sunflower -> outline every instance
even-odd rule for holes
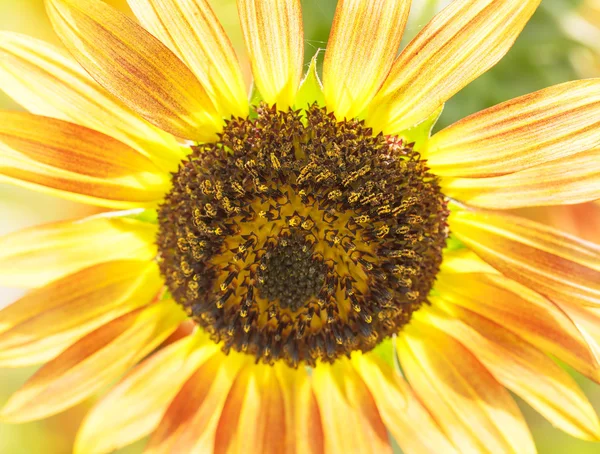
[[[234,50],[206,0],[128,0],[138,23],[98,0],[47,0],[48,15],[70,54],[27,36],[1,33],[1,87],[29,112],[0,112],[1,180],[110,209],[100,215],[45,225],[8,235],[0,241],[0,282],[33,290],[0,312],[0,365],[11,367],[45,363],[0,411],[3,421],[22,422],[48,417],[112,386],[86,416],[75,443],[75,453],[109,452],[149,435],[147,452],[342,453],[390,453],[392,437],[405,452],[535,452],[530,432],[510,392],[522,398],[558,428],[581,439],[598,440],[600,425],[592,405],[556,359],[598,382],[600,375],[600,246],[503,211],[514,208],[578,203],[600,198],[600,79],[580,80],[551,87],[481,111],[430,135],[445,101],[496,63],[508,51],[541,0],[454,0],[397,55],[411,1],[339,0],[320,78],[315,57],[303,72],[303,30],[299,0],[238,0],[238,10],[256,88],[249,97]]]

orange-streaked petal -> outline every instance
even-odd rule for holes
[[[304,368],[292,369],[282,364],[275,364],[276,372],[283,394],[285,409],[286,429],[285,454],[325,454],[322,424],[319,409],[309,376]]]
[[[428,321],[459,341],[477,357],[499,382],[524,400],[558,428],[578,438],[594,441],[600,439],[600,423],[592,406],[573,378],[548,356],[523,339],[497,323],[458,306],[443,304],[435,297],[432,307],[427,309]],[[443,306],[444,312],[436,309]]]
[[[244,362],[232,358],[217,352],[200,366],[183,385],[169,406],[157,428],[150,440],[145,452],[154,454],[163,453],[214,452],[215,433],[232,387]]]
[[[249,111],[247,91],[234,50],[226,34],[210,6],[208,0],[128,0],[129,5],[142,25],[164,43],[191,69],[203,86],[220,113],[223,117],[237,116],[246,117]]]
[[[156,263],[142,261],[124,260],[104,263],[82,270],[29,293],[24,297],[0,311],[0,367],[17,367],[44,362],[52,358],[86,334],[110,321],[149,303],[158,293],[163,284]]]
[[[30,37],[9,32],[0,32],[0,87],[17,102],[32,113],[64,120],[96,130],[119,140],[151,158],[160,167],[173,172],[182,158],[184,149],[173,136],[149,124],[120,101],[101,87],[66,51],[51,44]]]
[[[64,121],[22,112],[0,111],[0,180],[79,201],[115,208],[152,206],[159,202],[170,185],[168,174],[161,171],[146,157],[119,141],[96,131]]]
[[[503,215],[490,212],[457,210],[450,215],[451,228],[457,237],[483,259],[509,277],[551,298],[572,300],[584,304],[600,306],[600,245],[587,242],[536,222],[514,216]]]
[[[448,196],[473,206],[494,209],[509,209],[533,206],[578,204],[600,199],[600,147],[573,155],[561,158],[510,174],[486,178],[459,178],[443,181],[443,192]]]
[[[371,104],[366,122],[375,129],[390,134],[396,134],[428,118],[458,91],[497,63],[507,52],[539,4],[541,0],[455,0],[432,19],[402,52],[395,62],[387,79]]]
[[[458,177],[486,177],[508,174],[594,148],[600,143],[600,79],[590,79],[564,83],[508,101],[474,114],[446,128],[433,136],[423,151],[433,172],[438,175]],[[565,166],[565,173],[570,167]]]
[[[562,301],[558,304],[569,316],[585,338],[596,359],[600,360],[600,308],[596,307],[586,307],[567,301]],[[596,380],[600,382],[600,378]]]
[[[526,423],[516,404],[506,389],[498,383],[490,373],[477,359],[473,354],[457,341],[431,326],[413,318],[410,324],[398,338],[398,355],[403,369],[411,385],[420,399],[424,403],[450,439],[460,452],[473,452],[536,453],[535,447]]]
[[[156,247],[154,243],[157,231],[157,225],[126,218],[113,218],[92,216],[82,219],[56,222],[19,231],[0,237],[0,285],[8,287],[41,287],[56,279],[99,263],[122,259],[141,260],[150,260],[156,256]]]
[[[472,251],[466,248],[462,248],[457,250],[451,251],[446,250],[443,254],[443,260],[440,268],[440,272],[457,273],[482,273],[495,274],[499,273],[496,269],[481,259]]]
[[[215,454],[240,454],[251,453],[278,454],[284,452],[286,439],[286,425],[284,401],[282,390],[273,367],[266,365],[257,365],[245,368],[236,380],[224,406],[215,437]]]
[[[204,88],[188,67],[163,44],[131,19],[99,0],[47,0],[49,16],[56,32],[77,60],[102,86],[151,123],[181,138],[199,141],[213,140],[222,127],[222,121]]]
[[[199,332],[188,336],[162,349],[139,364],[100,400],[87,414],[77,435],[74,450],[75,454],[100,453],[108,453],[127,445],[151,433],[157,426],[174,397],[181,391],[183,385],[194,372],[217,351],[218,347],[215,343],[208,340],[204,334]]]
[[[362,378],[372,394],[385,425],[401,448],[407,453],[432,452],[448,454],[457,452],[451,444],[431,415],[424,407],[412,390],[399,373],[393,370],[390,366],[374,355],[355,354],[352,359],[356,370]]]
[[[325,452],[340,453],[344,452],[371,453],[375,454],[392,453],[386,429],[373,398],[366,385],[354,369],[350,361],[345,358],[339,358],[333,365],[321,363],[313,370],[313,380],[314,390],[319,406],[322,419],[325,444]]]
[[[465,308],[486,318],[492,320],[530,342],[543,351],[552,354],[592,379],[600,381],[600,365],[598,359],[590,349],[586,338],[580,329],[563,310],[549,300],[523,285],[499,274],[462,273],[458,276],[448,272],[443,272],[438,275],[436,289],[447,301]]]
[[[283,110],[292,105],[302,77],[304,43],[300,0],[281,0],[274,2],[270,0],[237,0],[238,8],[242,29],[249,54],[255,83],[264,101],[270,104],[277,104],[278,109]]]
[[[174,302],[167,300],[127,314],[99,328],[81,339],[35,373],[20,390],[13,394],[0,413],[0,419],[7,422],[24,422],[44,418],[64,410],[82,401],[113,381],[154,349],[175,330],[185,315]]]
[[[411,0],[384,0],[374,1],[352,0],[340,0],[337,4],[335,16],[327,45],[323,67],[323,80],[324,94],[327,108],[336,114],[338,119],[357,117],[364,110],[375,95],[389,72],[397,53],[410,9]]]

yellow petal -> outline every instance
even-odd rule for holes
[[[368,388],[354,369],[348,359],[342,357],[333,364],[318,364],[313,373],[313,381],[315,394],[319,405],[323,426],[325,442],[325,452],[339,453],[348,452],[381,454],[386,453],[392,453],[386,429],[373,398]]]
[[[41,419],[64,410],[80,402],[109,384],[153,350],[175,330],[184,315],[177,305],[169,299],[146,308],[142,308],[121,317],[88,334],[40,369],[22,388],[12,395],[0,414],[2,420],[15,423]]]
[[[275,369],[283,394],[285,410],[286,429],[285,454],[325,454],[322,424],[318,406],[307,371],[302,368],[292,369],[282,364],[275,364]]]
[[[244,37],[249,54],[255,83],[264,101],[270,104],[277,104],[278,109],[283,110],[292,105],[301,80],[303,63],[303,53],[304,43],[300,0],[282,0],[274,2],[269,0],[238,0],[238,8]]]
[[[561,301],[559,304],[562,310],[564,310],[585,338],[593,353],[596,360],[600,362],[600,308],[594,307],[586,307],[567,301]],[[596,382],[600,382],[600,378],[596,378]]]
[[[473,206],[494,209],[509,209],[533,206],[577,204],[600,199],[600,147],[592,150],[561,158],[520,171],[502,176],[483,178],[461,178],[451,179],[443,182],[443,192],[448,196]]]
[[[541,0],[455,0],[437,15],[423,29],[406,47],[395,62],[387,79],[371,104],[366,122],[375,129],[390,134],[396,134],[422,121],[432,114],[457,92],[497,63],[507,52],[539,4]]]
[[[74,450],[75,454],[110,453],[139,439],[152,432],[157,426],[172,400],[181,390],[183,385],[194,372],[217,351],[218,346],[199,333],[184,338],[162,349],[145,360],[124,377],[115,387],[94,406],[86,416],[77,435]]]
[[[416,393],[460,452],[535,453],[535,447],[526,423],[516,404],[506,389],[502,387],[472,353],[459,343],[430,325],[413,319],[410,324],[399,337],[397,342],[399,359],[408,379]]]
[[[87,218],[69,221],[63,221],[30,228],[0,237],[0,285],[8,287],[41,287],[56,279],[99,263],[122,259],[148,261],[156,256],[156,247],[154,243],[157,231],[156,225],[125,218],[107,218],[92,216]]]
[[[500,274],[463,273],[458,276],[448,272],[443,272],[438,275],[436,290],[443,296],[444,300],[463,307],[488,319],[492,320],[530,342],[541,350],[557,357],[592,379],[596,381],[600,380],[600,365],[596,356],[591,350],[588,341],[581,330],[562,309],[544,297],[522,285]]]
[[[148,156],[162,168],[173,172],[182,158],[184,148],[178,144],[173,136],[149,124],[121,102],[98,85],[66,51],[40,40],[10,32],[0,32],[0,87],[17,102],[32,113],[64,120],[90,128],[115,138]]]
[[[17,367],[44,362],[52,358],[86,334],[110,321],[149,303],[158,293],[163,284],[156,263],[125,260],[103,263],[80,271],[31,292],[21,299],[0,311],[0,367]]]
[[[56,32],[77,60],[102,86],[151,123],[181,138],[199,141],[211,140],[222,127],[222,121],[205,90],[189,68],[163,44],[131,19],[99,0],[47,0],[49,16]]]
[[[248,113],[247,93],[239,64],[232,46],[216,16],[213,12],[207,0],[128,0],[129,5],[142,25],[172,50],[192,71],[201,83],[221,115],[225,117],[236,116],[246,117]]]
[[[388,74],[396,56],[410,9],[410,0],[384,0],[374,1],[352,0],[340,0],[337,4],[335,16],[327,45],[323,67],[323,78],[324,92],[327,108],[335,113],[338,119],[357,117],[368,105]]]
[[[169,186],[169,176],[160,170],[147,158],[123,143],[101,133],[71,123],[27,113],[0,111],[0,180],[76,200],[115,208],[152,206],[162,199]]]
[[[460,342],[474,354],[501,384],[523,399],[547,419],[556,427],[578,438],[594,441],[600,438],[600,424],[597,416],[589,401],[570,375],[545,354],[523,339],[497,323],[458,306],[440,304],[439,300],[435,297],[432,308],[427,309],[428,321]],[[434,309],[443,306],[444,312]]]
[[[443,257],[443,261],[440,268],[440,272],[457,273],[485,273],[490,274],[499,273],[496,269],[482,260],[472,251],[466,248],[462,248],[454,251],[444,251]]]
[[[600,306],[600,246],[577,238],[538,223],[514,216],[501,215],[490,212],[461,211],[453,211],[450,217],[451,228],[456,236],[483,259],[509,277],[549,297],[577,301],[583,304]]]
[[[553,160],[566,157],[596,147],[600,142],[600,78],[565,83],[517,98],[474,114],[454,124],[434,135],[428,143],[424,154],[433,172],[439,175],[463,177],[485,177],[501,175],[526,169]]]
[[[243,362],[234,360],[230,357],[217,352],[199,367],[182,386],[166,411],[157,429],[153,434],[145,451],[149,454],[170,453],[214,452],[215,432],[226,402]]]
[[[448,454],[457,452],[430,414],[423,406],[411,389],[401,376],[388,365],[374,355],[367,355],[357,354],[352,357],[356,370],[362,378],[372,394],[385,425],[404,452],[413,453],[422,453],[433,452]]]
[[[286,437],[286,424],[283,394],[273,367],[266,365],[248,366],[238,377],[228,397],[223,410],[215,438],[215,454],[241,454],[250,453],[278,454],[284,452]]]

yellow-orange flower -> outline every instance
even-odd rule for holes
[[[581,439],[598,440],[600,425],[594,409],[571,377],[551,357],[556,357],[597,382],[600,378],[600,246],[501,211],[510,208],[578,203],[600,198],[600,79],[574,81],[523,96],[470,116],[430,136],[445,101],[503,58],[541,0],[454,0],[396,57],[411,1],[339,0],[324,63],[321,85],[314,61],[305,75],[300,0],[237,0],[260,105],[251,105],[234,51],[206,0],[128,0],[140,24],[98,0],[47,0],[49,17],[69,52],[19,34],[0,33],[0,84],[28,113],[0,112],[0,180],[120,211],[32,228],[0,238],[0,284],[33,288],[29,294],[0,312],[0,367],[46,363],[9,401],[0,413],[3,421],[24,422],[60,412],[123,378],[89,412],[76,440],[75,453],[108,452],[150,435],[147,452],[391,453],[390,436],[407,452],[535,452],[534,442],[510,391],[522,398],[557,427]],[[289,256],[307,267],[290,271]]]

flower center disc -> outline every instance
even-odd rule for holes
[[[269,364],[281,359],[294,368],[303,361],[312,366],[319,360],[330,362],[354,350],[369,351],[385,338],[399,331],[410,319],[413,312],[426,302],[441,262],[447,234],[447,207],[435,176],[430,174],[417,152],[396,137],[376,136],[358,120],[340,121],[316,105],[305,111],[282,112],[260,105],[255,118],[229,120],[218,142],[198,146],[173,176],[173,187],[159,210],[159,266],[175,301],[185,308],[193,320],[225,348],[249,353]]]

